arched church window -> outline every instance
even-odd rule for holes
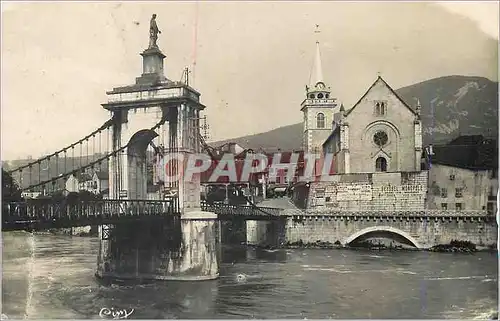
[[[375,103],[375,113],[377,116],[381,116],[385,115],[387,110],[386,107],[387,107],[385,103],[386,102],[380,102],[380,101]]]
[[[318,99],[322,99],[323,98],[323,94],[321,93],[320,93],[317,95]]]
[[[378,157],[376,160],[376,172],[386,172],[387,170],[387,162],[385,158],[383,157]]]
[[[373,137],[373,140],[376,145],[381,148],[386,145],[388,141],[388,137],[386,133],[383,131],[379,131],[375,133]]]
[[[317,116],[317,128],[325,128],[325,115],[322,113],[318,113]]]

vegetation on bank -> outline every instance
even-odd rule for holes
[[[398,244],[395,245],[391,244],[388,246],[384,244],[374,242],[369,240],[361,242],[358,242],[344,246],[343,246],[339,240],[334,243],[317,240],[316,242],[304,242],[300,240],[296,242],[290,242],[284,243],[280,246],[260,245],[259,246],[251,245],[255,247],[267,249],[281,248],[290,249],[341,249],[364,250],[378,250],[401,251],[422,251],[441,252],[464,253],[470,253],[482,251],[496,251],[496,244],[492,244],[488,246],[484,246],[480,247],[469,241],[452,240],[449,244],[440,244],[428,249],[418,249],[414,247],[406,246]]]
[[[2,168],[2,204],[7,204],[5,203],[20,201],[22,200],[21,189],[20,189],[18,184],[17,183],[13,178],[11,174],[10,174]]]
[[[7,203],[23,201],[22,192],[18,184],[6,170],[2,168],[2,211],[6,210]],[[103,199],[101,195],[97,195],[87,191],[65,193],[61,191],[48,195],[39,196],[37,199],[47,200],[49,202],[65,202],[69,204],[76,203],[79,201],[86,201]],[[73,235],[76,236],[97,236],[97,226],[93,227],[65,228],[55,229],[51,229],[35,232],[41,234]]]
[[[433,247],[429,249],[429,251],[436,252],[454,252],[454,253],[458,252],[467,253],[476,252],[477,248],[475,244],[469,241],[465,241],[453,240],[448,244],[441,244],[434,246]]]

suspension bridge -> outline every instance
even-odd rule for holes
[[[164,55],[156,43],[158,30],[153,15],[151,22],[149,45],[142,53],[143,71],[132,85],[115,88],[107,92],[108,101],[101,105],[110,113],[110,118],[86,136],[50,154],[8,171],[23,192],[38,193],[39,197],[15,202],[2,201],[2,230],[31,230],[95,225],[99,226],[100,245],[96,275],[100,277],[190,280],[214,279],[218,277],[218,247],[221,237],[221,220],[278,220],[282,210],[277,208],[260,208],[254,204],[242,206],[209,204],[201,200],[201,186],[199,176],[190,181],[183,180],[168,182],[161,179],[162,160],[173,153],[186,155],[205,152],[213,159],[214,155],[200,132],[201,113],[206,108],[200,101],[200,93],[189,85],[187,68],[181,81],[169,80],[164,73]],[[82,177],[96,172],[108,174],[106,191],[94,199],[69,198],[68,194],[79,191]],[[169,166],[166,170],[171,177],[179,172],[179,166]]]

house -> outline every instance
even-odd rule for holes
[[[44,195],[44,187],[42,186],[37,186],[25,191],[22,191],[21,193],[21,197],[25,199],[33,199],[37,198],[42,195]]]
[[[109,175],[107,171],[97,171],[93,173],[81,173],[71,174],[66,181],[64,189],[68,192],[74,192],[87,191],[96,194],[103,194],[109,187]]]
[[[95,194],[103,194],[104,191],[108,190],[109,186],[109,172],[107,171],[95,171],[92,177],[92,187],[91,192]]]
[[[92,175],[88,173],[79,173],[81,174],[77,174],[78,184],[78,191],[87,191],[92,192],[94,191],[93,184]]]
[[[480,135],[462,135],[445,145],[429,146],[424,149],[425,166],[429,171],[428,207],[432,209],[455,210],[486,210],[492,214],[496,212],[496,207],[498,188],[498,150],[497,141],[493,139],[487,139]]]
[[[65,189],[69,192],[78,192],[79,190],[79,181],[77,176],[79,176],[76,174],[71,174],[66,181],[65,185]]]
[[[147,184],[147,200],[160,200],[160,185]]]

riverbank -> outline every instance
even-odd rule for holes
[[[279,246],[271,246],[265,245],[261,246],[255,245],[248,245],[249,247],[265,249],[271,250],[276,249],[339,249],[360,250],[383,251],[422,251],[447,253],[464,253],[487,252],[496,252],[497,248],[496,244],[476,246],[475,244],[467,241],[452,241],[448,244],[441,244],[425,249],[419,249],[414,247],[401,245],[387,246],[383,244],[375,244],[368,242],[359,243],[355,245],[345,246],[338,241],[334,243],[319,241],[311,243],[305,243],[300,241],[298,242],[286,243]]]
[[[80,227],[64,228],[50,229],[39,231],[32,232],[37,235],[63,235],[67,236],[88,237],[98,237],[98,230],[97,226],[82,226]]]

